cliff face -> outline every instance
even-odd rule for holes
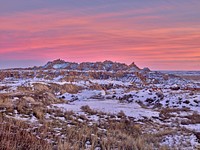
[[[130,65],[124,64],[126,63],[121,63],[109,61],[107,60],[103,62],[86,62],[78,63],[70,62],[66,62],[63,60],[58,59],[51,62],[49,62],[41,68],[48,69],[61,69],[78,70],[82,70],[86,71],[93,70],[99,71],[97,70],[112,71],[138,71],[141,69],[133,63]]]

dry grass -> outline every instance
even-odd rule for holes
[[[48,150],[52,149],[52,146],[44,140],[42,139],[37,138],[36,135],[34,135],[26,130],[24,130],[28,128],[28,125],[20,121],[7,119],[3,119],[1,113],[0,134],[0,149],[5,150],[21,150],[25,149],[34,150],[42,149],[44,150]]]
[[[160,110],[160,115],[159,113],[160,118],[164,120],[164,119],[168,119],[174,117],[175,117],[175,115],[171,113],[177,112],[175,113],[186,112],[191,111],[187,108],[164,108]]]
[[[35,107],[33,110],[33,115],[40,120],[44,119],[44,112],[43,108],[39,107]]]
[[[8,112],[13,112],[14,105],[13,105],[12,101],[9,96],[5,94],[1,94],[0,97],[0,110],[6,110]]]
[[[79,92],[81,89],[82,91],[82,87],[72,84],[68,84],[60,85],[52,83],[50,86],[50,89],[52,93],[61,92],[59,93],[63,94],[67,92],[68,93],[75,94]]]
[[[22,94],[16,95],[19,99],[13,102],[13,100],[14,95],[3,95],[0,99],[0,107],[7,109],[1,113],[0,122],[2,122],[0,125],[0,149],[6,149],[4,150],[15,149],[51,149],[66,150],[70,149],[75,150],[86,149],[86,143],[89,142],[89,149],[94,149],[98,147],[102,149],[113,149],[126,150],[124,149],[143,150],[150,150],[155,148],[162,149],[164,148],[159,145],[159,140],[164,134],[160,135],[148,134],[143,134],[143,128],[137,124],[132,120],[127,118],[127,116],[121,111],[116,115],[112,114],[108,114],[91,109],[89,106],[82,106],[81,108],[85,115],[78,115],[71,111],[64,112],[60,109],[50,108],[46,107],[55,103],[63,103],[63,100],[59,99],[55,96],[55,92],[65,89],[61,92],[68,92],[75,93],[79,91],[79,87],[71,84],[59,85],[53,85],[51,86],[38,84],[34,84],[34,90],[30,89],[22,88]],[[15,117],[14,112],[18,112],[17,116],[27,119],[27,122],[23,122],[18,120],[8,119],[8,117]],[[98,121],[92,121],[87,117],[93,115],[100,118]],[[34,115],[38,119],[31,123],[30,121]],[[170,110],[165,110],[162,114],[166,114]],[[108,87],[93,87],[96,88],[110,88]],[[124,97],[125,100],[130,97]]]
[[[122,149],[149,150],[153,149],[155,145],[160,148],[158,142],[159,138],[150,134],[143,135],[140,127],[132,121],[127,119],[127,118],[123,112],[121,112],[117,115],[122,119],[120,120],[116,120],[114,115],[114,117],[109,116],[106,121],[100,121],[97,123],[92,123],[92,125],[89,125],[89,121],[85,115],[76,115],[73,111],[68,111],[64,112],[59,109],[48,109],[45,107],[37,106],[39,107],[33,107],[31,111],[36,117],[40,121],[40,125],[32,128],[32,124],[27,124],[23,122],[15,120],[11,120],[1,116],[1,122],[6,122],[5,124],[1,124],[1,130],[7,132],[2,134],[2,137],[6,139],[8,142],[2,141],[6,144],[0,146],[0,150],[2,148],[8,149],[8,147],[13,147],[13,149],[17,149],[18,146],[20,150],[24,148],[20,145],[23,141],[25,146],[29,149],[52,149],[52,145],[54,145],[54,149],[63,150],[76,150],[85,149],[86,147],[85,143],[89,141],[90,145],[90,149],[94,149],[99,146],[102,150],[107,149]],[[90,106],[83,106],[82,108],[88,115],[91,114],[99,115],[99,117],[105,117],[105,113],[98,112],[88,107]],[[44,117],[47,112],[51,117],[50,121]],[[26,104],[22,100],[20,103],[21,107],[24,112],[23,108]],[[49,139],[47,140],[52,141],[51,144],[47,143],[44,139]],[[58,120],[59,116],[65,118],[65,120]],[[83,120],[81,123],[79,119]],[[2,116],[6,116],[3,113]],[[14,143],[10,142],[14,140]],[[8,128],[8,130],[4,128]]]
[[[66,111],[64,112],[60,109],[46,107],[53,103],[59,103],[64,101],[56,98],[51,88],[51,92],[43,90],[27,91],[21,95],[17,95],[18,99],[12,103],[12,99],[13,95],[2,95],[0,101],[0,107],[7,109],[1,113],[1,116],[14,117],[14,110],[17,110],[18,115],[28,117],[25,119],[35,116],[37,120],[34,122],[23,122],[15,120],[10,120],[5,117],[1,117],[0,121],[5,123],[0,125],[1,135],[2,138],[0,142],[5,144],[0,145],[0,149],[20,149],[24,149],[25,145],[29,149],[52,149],[52,148],[61,150],[70,149],[74,150],[87,149],[85,143],[89,142],[89,149],[93,149],[100,147],[102,150],[107,149],[117,149],[121,150],[125,149],[142,150],[149,150],[157,148],[164,150],[168,148],[159,145],[160,140],[165,136],[173,133],[169,132],[160,132],[155,134],[149,133],[144,134],[142,125],[139,125],[132,120],[134,119],[130,119],[121,111],[116,115],[112,114],[108,114],[91,109],[88,105],[80,107],[84,113],[84,115],[78,115],[71,111]],[[160,115],[164,118],[173,117],[172,112],[188,111],[181,109],[163,109]],[[92,121],[87,117],[93,115],[99,117],[98,121]],[[194,114],[188,118],[198,121],[198,116]],[[7,102],[7,107],[4,106]],[[46,118],[47,115],[51,117]],[[49,140],[49,143],[45,140]]]
[[[184,125],[193,124],[199,124],[200,122],[200,114],[196,113],[192,113],[194,114],[186,116],[184,117],[188,119],[187,121],[185,120],[180,123]]]

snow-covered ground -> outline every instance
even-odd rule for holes
[[[79,70],[73,74],[74,79],[69,81],[66,77],[73,77],[69,75],[69,70],[63,72],[59,72],[54,70],[46,70],[34,72],[34,77],[20,77],[25,73],[31,73],[31,70],[27,71],[19,71],[21,74],[17,77],[7,77],[1,80],[0,81],[0,93],[3,97],[7,94],[11,97],[13,102],[19,101],[23,97],[17,97],[16,94],[27,95],[32,96],[34,92],[40,93],[39,88],[35,91],[34,87],[36,83],[41,86],[45,86],[42,91],[44,96],[46,92],[47,92],[52,94],[56,99],[64,101],[57,103],[58,102],[51,103],[48,107],[62,110],[63,112],[72,111],[79,115],[85,114],[81,107],[88,106],[93,110],[112,115],[116,115],[122,112],[134,121],[139,123],[143,122],[145,124],[144,120],[148,120],[148,123],[153,125],[147,129],[154,130],[154,125],[171,127],[176,127],[178,131],[185,129],[189,134],[182,135],[179,133],[165,137],[161,143],[168,146],[181,145],[181,144],[186,145],[185,141],[191,141],[190,147],[185,148],[192,149],[199,144],[197,138],[194,133],[200,133],[200,120],[196,119],[194,123],[193,118],[188,119],[188,116],[195,114],[200,117],[200,85],[189,80],[183,79],[174,75],[179,75],[182,73],[178,72],[171,72],[173,75],[168,75],[169,72],[164,72],[164,74],[155,72],[128,72],[124,75],[120,75],[115,77],[111,71],[98,72],[81,71]],[[25,117],[18,112],[11,117],[19,120],[28,121],[32,123],[38,121],[32,114]],[[53,68],[58,69],[66,68],[67,64],[58,64],[53,66]],[[193,75],[198,76],[200,72],[185,72],[184,75]],[[91,120],[96,121],[100,119],[97,115],[88,116]],[[89,73],[100,73],[99,78],[95,75],[90,78]],[[72,92],[65,89],[71,86],[76,89]],[[65,117],[56,117],[61,120],[65,122]],[[46,119],[51,117],[46,114]],[[162,113],[168,109],[169,112]],[[180,122],[185,120],[185,124]]]
[[[95,110],[104,112],[112,114],[117,114],[122,111],[128,116],[133,117],[138,120],[144,118],[144,117],[148,118],[157,117],[159,116],[159,112],[148,109],[141,108],[140,104],[134,103],[129,104],[125,103],[119,103],[118,101],[114,100],[101,100],[89,99],[91,100],[75,101],[69,104],[54,104],[54,106],[56,106],[68,111],[80,112],[82,112],[81,107],[84,106],[88,105],[90,108]]]

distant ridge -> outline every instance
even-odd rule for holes
[[[139,71],[141,70],[134,62],[129,65],[128,65],[124,63],[115,62],[107,60],[106,60],[102,62],[84,62],[80,63],[72,62],[67,62],[63,60],[59,59],[57,59],[53,61],[50,61],[46,64],[45,65],[40,67],[40,68],[47,69],[60,69],[77,70],[81,70],[85,71],[90,70],[97,70],[114,71],[121,71],[119,70],[126,71]],[[150,71],[149,68],[148,70]]]

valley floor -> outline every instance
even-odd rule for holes
[[[174,84],[177,83],[185,83],[185,80],[177,78],[174,82],[166,80],[165,83],[160,82],[158,83],[140,83],[135,80],[122,80],[111,78],[103,79],[74,75],[72,79],[67,78],[66,72],[57,72],[50,70],[41,70],[37,72],[29,70],[10,70],[12,74],[18,72],[19,76],[3,77],[0,81],[0,149],[75,149],[93,149],[98,150],[111,149],[115,150],[128,149],[142,149],[146,150],[153,149],[178,149],[187,150],[200,149],[200,88],[199,83],[187,82],[187,89],[185,84]]]

